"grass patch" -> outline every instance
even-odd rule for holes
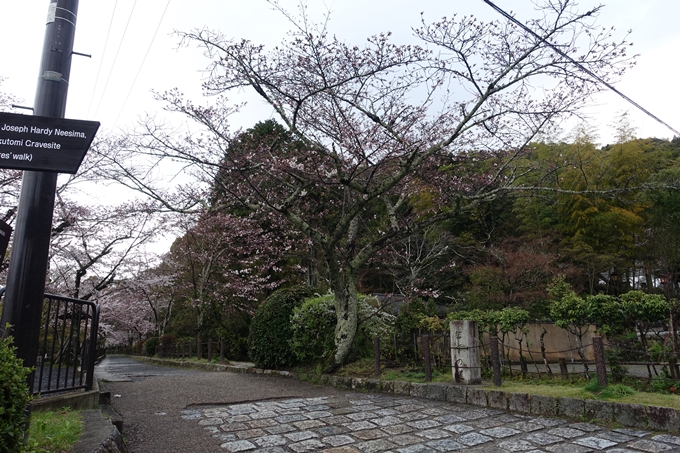
[[[30,424],[28,443],[30,453],[66,453],[71,451],[73,447],[80,437],[83,429],[83,421],[81,412],[65,408],[55,412],[51,411],[43,412],[32,412]]]
[[[563,397],[585,399],[593,399],[631,404],[638,404],[646,406],[656,406],[680,409],[680,397],[675,395],[634,391],[630,387],[619,384],[613,384],[604,388],[598,387],[596,381],[593,387],[592,383],[568,384],[529,383],[509,382],[504,382],[500,388],[501,391],[533,394],[554,397]],[[489,385],[490,389],[496,387]]]

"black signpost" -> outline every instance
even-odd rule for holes
[[[0,168],[40,171],[48,171],[75,174],[92,142],[100,124],[99,122],[66,119],[24,115],[0,112]]]
[[[46,28],[34,107],[35,116],[4,114],[0,117],[0,167],[25,169],[23,176],[0,325],[0,334],[13,335],[17,355],[26,367],[35,367],[43,303],[58,173],[75,173],[81,163],[98,127],[99,123],[64,119],[69,82],[78,5],[78,0],[50,0],[46,22]],[[28,376],[28,384],[32,393],[34,381],[34,371]]]

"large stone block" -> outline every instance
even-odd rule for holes
[[[548,396],[538,395],[531,395],[530,399],[531,409],[531,414],[540,415],[553,416],[557,415],[558,409],[558,402],[557,398]]]
[[[366,390],[366,384],[365,379],[361,378],[352,378],[351,381],[351,388],[359,391]]]
[[[471,384],[473,385],[481,383],[481,363],[480,344],[477,325],[476,321],[462,320],[450,321],[451,354],[453,379],[456,384]]]
[[[471,388],[467,388],[467,394],[466,398],[468,403],[477,406],[486,407],[488,404],[487,395],[485,389],[479,388],[469,387]]]
[[[579,419],[584,416],[585,410],[585,405],[584,400],[580,399],[563,397],[559,399],[558,415],[575,419]]]
[[[381,381],[378,379],[366,379],[365,382],[365,389],[370,392],[377,392],[381,391]]]
[[[453,403],[458,403],[463,404],[467,403],[466,394],[466,387],[451,385],[447,387],[446,400]]]
[[[507,394],[500,390],[488,390],[488,406],[493,408],[505,410],[508,409],[508,401]]]
[[[647,409],[648,425],[649,429],[664,431],[678,431],[680,428],[680,422],[677,409],[652,406],[648,406]]]
[[[626,427],[639,428],[645,429],[647,423],[647,417],[644,406],[637,404],[624,404],[618,403],[613,405],[613,411],[614,421]]]
[[[404,395],[410,395],[410,388],[411,384],[410,382],[398,381],[394,381],[393,387],[394,391],[395,394]]]
[[[384,380],[380,380],[379,387],[380,385],[379,391],[383,392],[384,393],[395,393],[394,388],[395,381]]]
[[[444,384],[440,384],[432,383],[427,385],[426,390],[426,398],[431,399],[443,401],[447,400],[446,399],[446,394],[447,386]]]
[[[530,413],[531,409],[529,395],[524,393],[510,393],[508,396],[508,406],[509,410],[524,413]]]
[[[589,400],[585,400],[585,409],[584,414],[587,419],[599,420],[602,421],[609,422],[613,421],[613,404],[608,402],[601,401],[588,399]]]
[[[429,384],[419,383],[411,383],[410,390],[410,396],[415,397],[420,397],[422,398],[426,397],[427,393],[427,385]]]

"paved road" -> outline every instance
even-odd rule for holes
[[[103,365],[103,371],[128,381],[104,384],[117,396],[113,398],[113,405],[125,419],[125,433],[131,453],[180,452],[225,452],[256,451],[274,453],[324,451],[333,453],[378,452],[423,453],[467,450],[471,452],[583,453],[603,451],[613,453],[680,452],[680,437],[631,429],[608,429],[600,426],[554,418],[546,418],[451,403],[407,397],[353,393],[272,376],[191,371],[137,364],[128,358],[114,357]]]

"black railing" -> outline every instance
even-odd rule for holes
[[[94,367],[97,356],[97,337],[99,317],[99,306],[91,302],[53,295],[46,294],[43,306],[38,356],[33,394],[45,394],[83,389],[92,390]]]

